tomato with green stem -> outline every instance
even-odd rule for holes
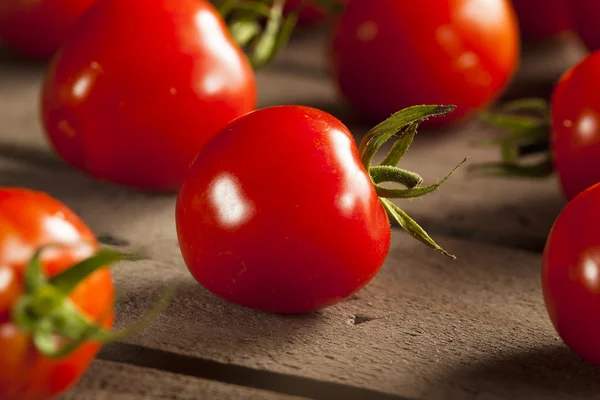
[[[400,109],[416,104],[454,104],[458,107],[453,114],[430,121],[429,125],[441,125],[463,120],[475,111],[484,108],[498,97],[510,81],[518,66],[520,47],[517,23],[513,8],[508,0],[445,0],[423,1],[401,0],[380,0],[376,1],[350,1],[340,19],[332,39],[331,50],[332,68],[339,90],[352,107],[361,112],[365,117],[380,121]]]
[[[4,400],[44,400],[58,396],[68,390],[83,374],[103,343],[130,335],[132,330],[111,333],[114,315],[115,290],[108,265],[126,256],[107,249],[99,249],[96,238],[87,226],[65,205],[44,193],[20,188],[0,188],[0,398]],[[164,304],[159,305],[141,322],[145,323],[157,313]]]
[[[1,0],[0,5],[0,42],[9,47],[16,52],[28,58],[36,60],[47,60],[53,56],[67,39],[71,31],[81,17],[97,0]]]
[[[546,177],[556,172],[565,197],[570,200],[589,187],[600,181],[600,106],[594,81],[597,71],[600,71],[600,52],[595,52],[564,73],[555,88],[550,105],[540,99],[525,99],[509,103],[496,112],[483,115],[484,119],[493,125],[506,129],[511,133],[489,142],[494,145],[500,144],[502,150],[502,161],[471,166],[482,172],[507,176]],[[534,156],[541,157],[541,161],[535,162],[528,161]]]
[[[308,312],[336,304],[364,287],[376,274],[386,258],[390,244],[390,225],[386,211],[412,236],[431,247],[449,256],[425,231],[390,199],[419,197],[435,190],[453,173],[431,186],[420,186],[423,180],[419,175],[396,166],[414,138],[418,124],[430,117],[439,117],[452,111],[455,107],[433,106],[417,106],[401,111],[368,132],[358,150],[350,132],[338,119],[323,111],[303,106],[276,106],[255,111],[235,120],[210,141],[200,152],[184,180],[177,199],[176,222],[180,247],[188,269],[197,281],[214,294],[239,305],[270,312],[287,313]],[[381,165],[371,166],[374,155],[382,145],[396,134],[401,135]],[[390,187],[390,181],[405,187]]]
[[[544,299],[550,318],[556,330],[566,345],[579,356],[595,365],[600,366],[600,342],[597,340],[600,334],[600,320],[593,318],[600,309],[600,241],[600,237],[585,227],[594,227],[600,220],[600,184],[596,184],[582,192],[569,202],[555,221],[547,240],[543,255],[542,284]]]
[[[231,120],[256,108],[256,82],[251,63],[234,40],[221,16],[207,0],[158,0],[149,2],[144,0],[104,0],[95,5],[84,17],[53,62],[45,78],[42,94],[42,117],[45,130],[53,148],[66,162],[98,179],[141,189],[157,191],[175,191],[193,159],[203,145]],[[269,16],[266,30],[263,35],[254,33],[247,47],[257,65],[264,65],[279,45],[282,32],[281,5],[278,1],[280,11],[262,8],[257,11],[247,10],[257,20],[266,12]],[[142,9],[144,18],[139,18]]]

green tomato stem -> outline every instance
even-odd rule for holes
[[[250,55],[250,60],[254,68],[257,69],[265,65],[274,55],[277,42],[277,37],[282,25],[283,15],[283,8],[285,4],[285,0],[273,0],[273,4],[266,25],[264,32],[258,37],[252,53]]]
[[[519,99],[501,106],[497,112],[486,112],[481,114],[480,118],[483,122],[506,132],[503,136],[490,140],[474,143],[479,146],[495,146],[499,148],[501,161],[480,163],[470,166],[469,171],[488,176],[518,177],[529,178],[545,178],[553,173],[552,155],[550,149],[550,132],[551,128],[550,107],[544,99]],[[542,161],[531,164],[524,158],[537,155],[542,156]]]
[[[431,185],[421,187],[422,177],[416,173],[396,167],[409,148],[416,135],[419,124],[428,118],[440,116],[450,113],[456,108],[455,106],[423,105],[406,108],[400,111],[370,130],[365,136],[359,146],[362,164],[369,173],[377,194],[384,208],[391,217],[395,219],[402,228],[416,239],[434,249],[451,258],[456,258],[441,247],[411,218],[396,205],[388,199],[392,198],[414,198],[423,196],[437,189],[450,178],[467,159],[466,158],[441,180]],[[386,158],[377,166],[372,166],[373,159],[378,150],[389,140],[394,136],[398,136]],[[405,188],[388,188],[380,185],[385,182],[390,182],[402,184]]]
[[[359,149],[363,166],[369,171],[374,156],[381,147],[384,144],[395,135],[404,130],[413,123],[419,123],[429,118],[444,115],[453,111],[457,107],[453,106],[424,105],[422,106],[415,106],[406,108],[396,113],[386,120],[371,129],[365,136],[360,144]]]
[[[392,147],[386,158],[378,165],[383,166],[394,166],[398,164],[410,146],[416,135],[419,123],[413,122],[406,128],[404,133],[398,138]]]
[[[448,173],[445,177],[434,184],[422,187],[416,187],[405,189],[387,188],[375,183],[376,191],[379,197],[388,198],[402,198],[404,199],[421,197],[432,192],[437,189],[449,179],[467,160],[465,157],[450,173]]]
[[[45,247],[37,250],[30,262],[28,267],[25,272],[25,282],[27,290],[31,292],[36,290],[46,284],[46,278],[43,272],[40,260],[41,254]]]
[[[384,198],[379,198],[382,204],[388,213],[394,217],[394,218],[404,230],[416,239],[432,248],[453,259],[457,257],[446,251],[441,247],[427,234],[424,229],[402,210],[388,199]]]
[[[61,358],[70,354],[87,341],[94,341],[102,343],[123,339],[144,328],[170,303],[174,293],[174,289],[169,289],[146,315],[129,327],[117,332],[105,330],[102,326],[107,317],[112,313],[113,305],[106,310],[106,315],[102,316],[99,321],[92,321],[68,298],[78,285],[96,271],[118,261],[138,259],[135,255],[102,249],[95,254],[61,273],[49,279],[44,275],[41,265],[40,256],[45,247],[37,250],[25,270],[26,291],[15,303],[11,315],[13,322],[21,328],[31,334],[34,345],[40,353],[49,358]]]
[[[239,19],[232,22],[229,26],[230,31],[236,43],[242,47],[246,46],[249,43],[259,34],[261,30],[261,26],[257,21],[250,19],[249,20],[243,19]]]
[[[296,10],[284,17],[283,12],[286,0],[229,0],[221,3],[218,9],[221,14],[227,21],[229,29],[233,39],[247,54],[252,67],[257,70],[269,63],[275,56],[288,42],[297,24],[298,11]]]
[[[108,249],[101,249],[93,256],[80,262],[74,266],[55,276],[48,281],[52,286],[66,294],[71,293],[79,283],[97,270],[105,266],[126,258],[127,258],[124,254]]]
[[[374,184],[378,184],[388,182],[398,183],[408,188],[414,188],[418,186],[423,182],[423,178],[419,175],[413,172],[389,165],[372,166],[369,172],[372,180]]]

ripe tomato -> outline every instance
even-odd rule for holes
[[[3,44],[7,45],[15,51],[27,57],[38,60],[45,60],[51,57],[62,45],[68,37],[70,32],[81,17],[96,0],[1,0],[0,5],[0,38]]]
[[[586,58],[564,74],[558,83],[552,97],[552,123],[551,148],[554,158],[553,163],[566,197],[571,199],[587,188],[600,181],[600,104],[594,84],[597,74],[600,69],[600,52],[596,52]]]
[[[322,11],[319,7],[311,4],[306,6],[299,15],[298,20],[298,25],[313,25],[321,21],[327,17],[326,13]],[[310,0],[287,0],[283,11],[288,13],[292,11],[302,4],[303,2],[310,3]],[[349,0],[331,0],[343,5],[347,4]]]
[[[256,105],[256,85],[254,73],[248,59],[233,41],[225,24],[212,5],[204,0],[159,0],[150,2],[143,0],[103,0],[87,13],[54,61],[46,77],[43,90],[42,113],[45,129],[54,148],[65,161],[99,179],[148,190],[176,190],[195,155],[208,139],[231,120],[254,109]]]
[[[184,260],[195,279],[211,292],[225,299],[243,306],[271,312],[291,313],[306,312],[335,304],[357,292],[373,278],[384,262],[390,246],[390,224],[386,214],[390,203],[377,192],[365,167],[364,155],[373,143],[369,140],[360,154],[349,131],[339,120],[320,110],[297,106],[277,106],[252,112],[234,121],[202,149],[184,180],[177,199],[176,218],[179,241]],[[413,231],[413,236],[439,250],[420,233]]]
[[[39,353],[30,333],[12,319],[15,305],[29,289],[25,285],[25,268],[37,249],[48,244],[61,244],[66,246],[46,249],[40,256],[45,277],[53,277],[93,254],[97,248],[97,240],[87,226],[70,210],[63,204],[43,193],[17,188],[0,188],[0,398],[4,400],[43,400],[56,396],[70,388],[81,376],[99,349],[99,343],[87,342],[65,358],[57,359],[49,358]],[[78,284],[69,296],[71,303],[90,320],[97,321],[103,318],[105,329],[112,325],[112,306],[115,294],[110,270],[105,267],[94,272]]]
[[[341,92],[351,105],[368,117],[378,120],[386,118],[397,110],[415,104],[456,104],[457,111],[446,117],[434,120],[435,125],[452,122],[463,118],[473,111],[482,108],[495,99],[507,84],[517,67],[519,56],[519,37],[515,13],[508,0],[440,0],[424,1],[402,0],[379,0],[375,1],[351,1],[342,16],[332,42],[333,71]]]
[[[600,30],[598,27],[598,18],[600,15],[600,3],[595,0],[569,0],[573,15],[573,19],[574,31],[577,33],[589,50],[593,51],[600,50]]]
[[[598,339],[600,332],[600,319],[594,318],[600,310],[600,238],[593,229],[600,220],[600,185],[596,184],[584,191],[567,204],[555,222],[548,238],[543,256],[542,284],[545,303],[550,317],[558,333],[566,344],[577,354],[586,360],[596,365],[600,365],[600,343]]]
[[[519,24],[520,32],[523,38],[531,40],[541,40],[553,37],[563,32],[571,30],[573,25],[570,4],[571,0],[512,0],[513,5],[517,15]]]
[[[390,223],[366,172],[360,165],[359,155],[350,132],[340,121],[321,111],[303,107],[273,107],[251,113],[235,121],[200,152],[181,188],[177,205],[177,223],[182,253],[192,275],[210,291],[237,304],[272,312],[301,312],[329,306],[351,295],[371,280],[383,263],[390,245]],[[268,157],[259,156],[255,150]]]

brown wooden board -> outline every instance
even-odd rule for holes
[[[300,400],[301,398],[227,384],[160,371],[148,368],[138,367],[111,362],[96,360],[92,364],[81,381],[68,393],[62,397],[62,400],[162,400],[166,399],[175,400],[236,400],[240,399],[273,400]]]
[[[119,308],[119,324],[129,324],[149,306],[166,284],[176,284],[179,289],[178,298],[153,326],[130,342],[105,348],[101,359],[151,366],[176,372],[235,381],[236,374],[242,374],[242,383],[249,384],[263,378],[258,387],[316,398],[344,398],[355,390],[363,398],[377,398],[374,393],[362,393],[360,388],[411,398],[476,398],[481,395],[505,398],[569,398],[600,393],[600,373],[571,354],[557,337],[548,320],[539,287],[540,255],[532,253],[450,239],[443,240],[460,258],[453,262],[435,253],[397,231],[387,263],[371,284],[348,301],[325,310],[301,316],[279,316],[250,311],[224,302],[203,290],[189,275],[180,259],[176,243],[166,240],[149,245],[153,260],[124,264],[116,270],[116,282],[125,293]],[[335,383],[322,397],[311,389],[311,382],[290,380],[280,387],[281,374]]]

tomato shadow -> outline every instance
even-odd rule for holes
[[[529,399],[538,398],[590,398],[596,396],[600,391],[600,370],[581,360],[563,345],[556,345],[533,349],[504,357],[493,357],[460,367],[443,377],[468,398],[487,398],[486,394],[492,395],[496,398]],[[432,387],[429,393],[424,394],[423,398],[439,398],[439,389]]]
[[[329,360],[334,360],[334,354],[328,354],[332,342],[341,340],[336,336],[323,334],[324,326],[331,323],[328,312],[319,312],[289,316],[270,314],[247,309],[225,302],[207,292],[190,277],[186,279],[180,274],[175,278],[156,277],[178,287],[177,298],[146,330],[130,340],[105,346],[99,354],[100,359],[164,371],[189,376],[313,399],[359,399],[386,400],[399,398],[330,379],[315,378],[314,368],[324,368],[309,364],[312,360],[325,356]],[[131,324],[140,314],[140,305],[147,310],[157,298],[158,284],[148,282],[144,284],[129,284],[127,298],[117,305],[117,326]],[[347,363],[336,366],[339,376],[344,376]]]
[[[58,156],[46,148],[25,146],[19,144],[0,142],[0,159],[21,162],[30,165],[42,168],[66,170],[70,168],[62,162]]]
[[[566,204],[558,192],[546,191],[540,192],[533,189],[527,193],[525,197],[514,200],[506,196],[495,196],[490,193],[489,201],[468,201],[461,196],[458,192],[450,194],[446,191],[441,194],[446,204],[436,212],[432,212],[424,203],[410,210],[410,215],[431,235],[445,235],[460,239],[482,243],[509,247],[528,251],[539,252],[543,251],[548,234],[554,221]],[[392,226],[396,229],[401,229],[397,223],[393,221]],[[427,198],[422,199],[426,202]]]
[[[195,358],[225,360],[239,364],[255,364],[266,368],[270,363],[278,364],[284,361],[277,358],[284,352],[292,362],[301,359],[285,349],[308,348],[312,345],[318,346],[324,343],[320,331],[330,318],[329,313],[320,311],[298,315],[283,315],[266,313],[245,308],[228,302],[213,295],[196,282],[181,260],[169,264],[151,262],[144,262],[144,273],[140,271],[117,275],[116,284],[125,293],[117,305],[117,326],[127,326],[134,321],[158,299],[160,293],[168,285],[176,288],[176,295],[173,301],[152,326],[132,341],[139,346],[159,348],[165,351],[189,355]],[[303,365],[289,366],[298,369]]]

